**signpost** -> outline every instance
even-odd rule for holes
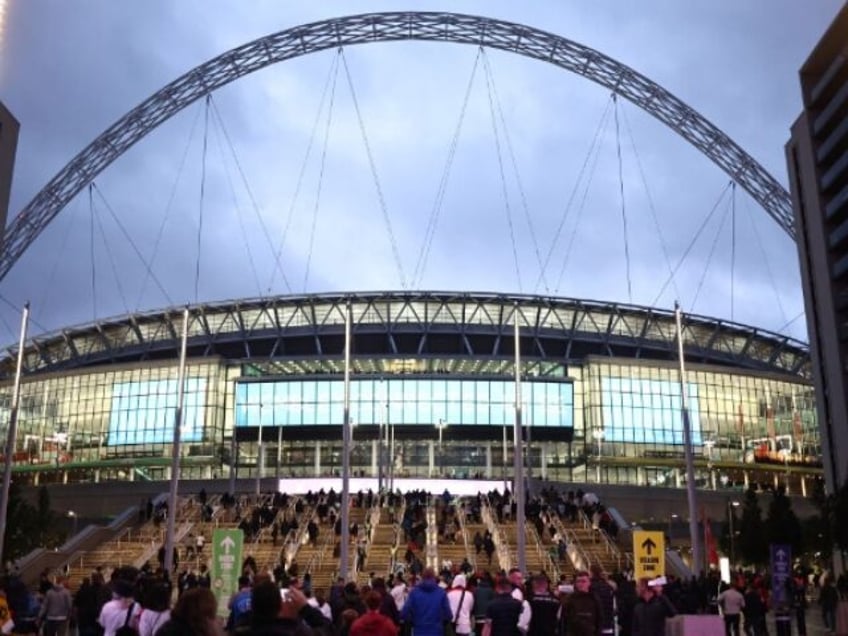
[[[214,529],[213,536],[212,566],[211,570],[212,588],[217,601],[218,615],[224,617],[229,616],[228,602],[233,594],[238,590],[238,579],[241,573],[242,561],[243,533],[240,529]]]
[[[792,561],[791,546],[782,544],[770,544],[770,553],[772,589],[772,596],[773,606],[777,607],[784,604],[788,604],[792,601],[788,596],[787,582],[792,577]]]
[[[663,532],[655,531],[633,531],[634,576],[637,580],[641,578],[654,578],[665,575],[665,538]]]

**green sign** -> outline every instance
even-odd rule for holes
[[[229,615],[228,603],[232,595],[238,591],[238,579],[241,573],[242,563],[243,531],[236,529],[215,529],[213,533],[213,541],[211,576],[212,590],[216,596],[218,607],[218,615],[225,617]]]

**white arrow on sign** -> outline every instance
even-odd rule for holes
[[[221,541],[220,545],[225,550],[225,554],[229,555],[231,549],[235,548],[235,543],[231,537],[225,536],[223,540]]]
[[[779,560],[784,561],[785,561],[787,555],[785,551],[781,549],[776,552],[776,554],[779,558]]]

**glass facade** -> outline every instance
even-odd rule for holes
[[[418,378],[387,379],[373,378],[357,378],[350,382],[350,409],[352,421],[358,424],[420,425],[441,422],[451,425],[474,426],[507,426],[514,422],[515,381],[500,379],[484,380],[468,379]],[[334,379],[239,382],[236,387],[235,414],[236,426],[315,426],[338,425],[342,422],[344,381]],[[522,396],[525,425],[537,427],[573,427],[573,388],[570,382],[533,381],[522,383]]]
[[[521,387],[527,429],[526,462],[532,476],[583,483],[623,483],[684,488],[682,417],[678,371],[673,363],[592,357],[568,365],[568,377],[527,377]],[[16,478],[34,481],[75,481],[164,479],[168,477],[176,400],[176,364],[171,362],[100,367],[27,379],[23,385],[15,460]],[[226,477],[234,464],[240,477],[336,474],[341,468],[342,379],[339,374],[248,377],[240,363],[218,358],[190,362],[187,373],[185,418],[182,433],[185,478]],[[514,383],[511,377],[441,376],[403,372],[394,377],[357,374],[351,383],[351,414],[355,424],[352,470],[373,476],[386,461],[398,476],[509,477],[513,462]],[[739,488],[752,483],[769,487],[781,482],[797,493],[804,488],[803,479],[820,475],[820,447],[812,385],[792,376],[760,374],[704,365],[690,365],[686,387],[699,488]],[[12,387],[0,388],[0,433],[5,434]],[[378,437],[381,424],[392,426],[397,434],[393,447]],[[264,436],[261,462],[256,430],[260,425],[274,431]],[[434,424],[447,423],[445,438]]]

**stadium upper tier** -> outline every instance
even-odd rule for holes
[[[545,365],[580,360],[593,356],[669,361],[677,359],[675,320],[671,311],[626,304],[529,295],[441,292],[378,292],[281,296],[193,305],[190,309],[188,356],[273,362],[280,374],[305,374],[341,372],[345,311],[350,302],[352,320],[354,371],[362,373],[396,373],[399,359],[414,361],[412,372],[451,372],[463,357],[475,360],[464,372],[503,374],[512,363],[514,322],[518,319],[522,340],[522,355],[527,364],[541,365],[534,373],[545,375]],[[110,318],[31,338],[27,344],[22,368],[25,375],[74,370],[104,365],[177,359],[182,308],[173,308]],[[726,321],[686,313],[683,320],[684,351],[688,362],[726,366],[739,370],[795,376],[807,380],[811,377],[808,345],[781,334]],[[15,350],[11,347],[0,361],[0,376],[8,381],[14,374]]]

